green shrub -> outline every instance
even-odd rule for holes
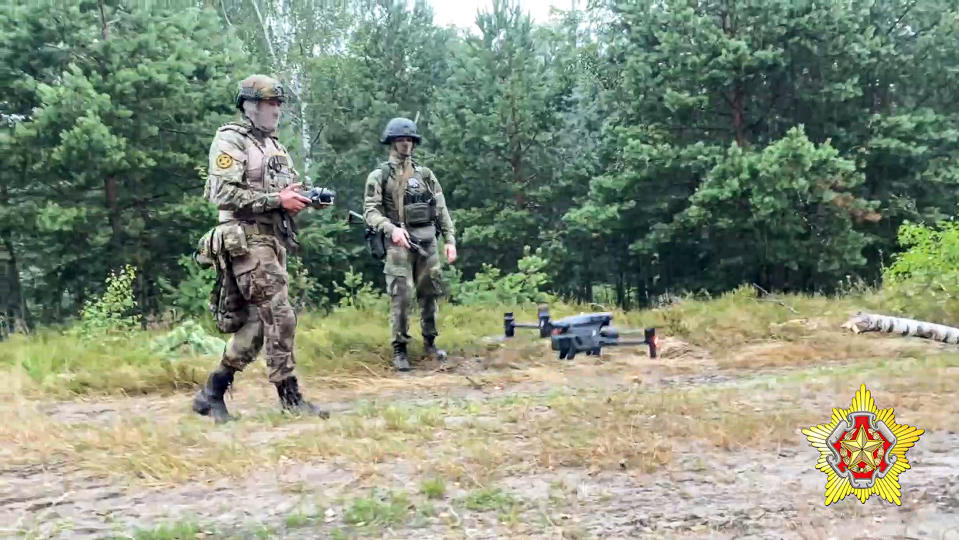
[[[121,335],[140,326],[141,315],[135,312],[137,306],[133,292],[133,284],[136,277],[136,268],[131,265],[127,264],[118,273],[114,271],[106,278],[106,289],[101,297],[86,301],[81,311],[79,322],[70,329],[72,334],[86,339],[108,335]]]
[[[906,222],[899,228],[898,241],[905,250],[896,255],[892,264],[883,270],[883,295],[891,310],[913,317],[948,324],[959,324],[959,222],[950,219],[931,226]]]
[[[536,303],[548,301],[549,297],[543,290],[548,281],[547,274],[543,271],[547,264],[546,258],[542,256],[539,249],[532,255],[528,246],[524,248],[524,257],[518,261],[518,272],[502,275],[500,270],[488,264],[483,264],[483,269],[470,281],[462,281],[462,275],[455,267],[448,270],[447,275],[450,302],[463,305],[479,305]]]

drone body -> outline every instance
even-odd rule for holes
[[[541,306],[539,310],[539,319],[538,324],[516,323],[512,312],[507,312],[504,316],[504,335],[508,338],[515,336],[515,328],[538,328],[540,337],[550,337],[552,350],[558,351],[560,359],[573,359],[577,353],[583,352],[587,355],[601,355],[602,348],[606,346],[639,345],[644,344],[648,346],[650,358],[656,358],[658,341],[654,328],[643,329],[644,340],[620,340],[621,333],[610,326],[613,317],[611,313],[592,313],[576,315],[553,321],[549,317],[548,310]],[[638,331],[622,332],[625,333],[638,333]]]

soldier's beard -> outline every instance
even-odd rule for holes
[[[260,102],[246,101],[243,104],[245,115],[257,129],[267,134],[271,134],[277,129],[280,113],[278,109],[261,106]]]

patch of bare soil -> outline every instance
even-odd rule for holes
[[[952,451],[959,443],[956,433],[930,433],[909,453],[913,468],[902,474],[903,504],[899,508],[873,497],[863,505],[852,497],[826,508],[823,503],[825,475],[813,468],[818,455],[811,447],[799,445],[770,453],[746,449],[731,453],[689,449],[678,454],[668,470],[649,475],[606,471],[593,474],[577,468],[503,479],[498,485],[522,502],[523,511],[514,525],[502,524],[494,513],[468,510],[451,502],[467,492],[453,488],[442,501],[431,503],[437,512],[411,528],[400,526],[375,532],[372,537],[395,538],[560,538],[564,537],[597,538],[959,538],[959,457]],[[3,471],[0,492],[0,519],[6,523],[37,538],[100,538],[133,528],[194,518],[206,529],[233,538],[247,538],[260,526],[268,526],[272,538],[317,538],[345,525],[341,520],[350,507],[336,498],[343,495],[366,496],[356,475],[337,463],[302,463],[259,473],[241,482],[219,482],[153,490],[133,489],[71,470],[65,465],[46,470]],[[385,467],[381,488],[416,491],[414,467],[396,462]],[[314,516],[309,528],[287,527],[287,516],[296,513]]]
[[[908,455],[913,467],[902,474],[903,505],[895,506],[873,497],[864,504],[852,497],[826,508],[824,502],[825,475],[814,468],[818,455],[797,431],[795,444],[774,448],[741,448],[726,452],[705,441],[684,441],[673,445],[671,462],[656,472],[570,468],[512,473],[484,487],[502,489],[511,502],[498,501],[476,509],[465,502],[477,488],[450,483],[441,499],[428,499],[419,492],[426,473],[415,460],[395,459],[361,466],[336,459],[306,462],[283,461],[240,480],[197,481],[150,489],[79,469],[67,460],[39,465],[0,467],[0,538],[120,538],[136,529],[189,520],[200,524],[202,538],[326,538],[338,529],[360,538],[959,538],[959,433],[928,430]],[[784,370],[780,363],[767,360],[780,355],[795,359],[788,344],[757,344],[735,354],[751,360],[723,366],[703,350],[675,339],[664,339],[657,359],[650,359],[639,350],[622,350],[571,362],[547,361],[522,363],[522,359],[466,360],[437,368],[424,365],[414,377],[369,378],[369,388],[333,388],[305,385],[304,392],[341,415],[370,400],[423,406],[450,398],[483,402],[510,395],[528,396],[577,387],[609,389],[638,384],[640,388],[679,387],[694,388],[720,382],[732,385],[759,369]],[[189,414],[189,394],[164,397],[143,397],[48,404],[40,407],[52,420],[64,423],[111,423],[118,415],[132,414],[160,422],[175,422]],[[391,490],[411,494],[404,518],[376,525],[346,520],[356,500],[381,498]],[[251,421],[276,404],[272,387],[253,378],[242,380],[228,405]],[[268,423],[247,435],[255,445],[310,429],[310,420],[271,427]],[[892,357],[918,344],[881,337],[890,344]],[[809,406],[828,415],[828,404],[809,402]],[[457,422],[447,417],[441,429],[457,430]],[[0,442],[6,453],[17,451],[15,442]]]

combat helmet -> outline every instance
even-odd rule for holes
[[[282,102],[286,101],[287,95],[285,88],[281,85],[279,81],[269,76],[254,74],[244,79],[239,83],[237,92],[235,98],[235,104],[238,109],[242,110],[242,102],[247,99],[254,100],[277,99]]]
[[[417,131],[417,126],[413,121],[407,118],[398,117],[390,120],[384,129],[380,141],[381,144],[390,144],[394,138],[401,137],[410,137],[417,144],[421,143],[421,138]]]

